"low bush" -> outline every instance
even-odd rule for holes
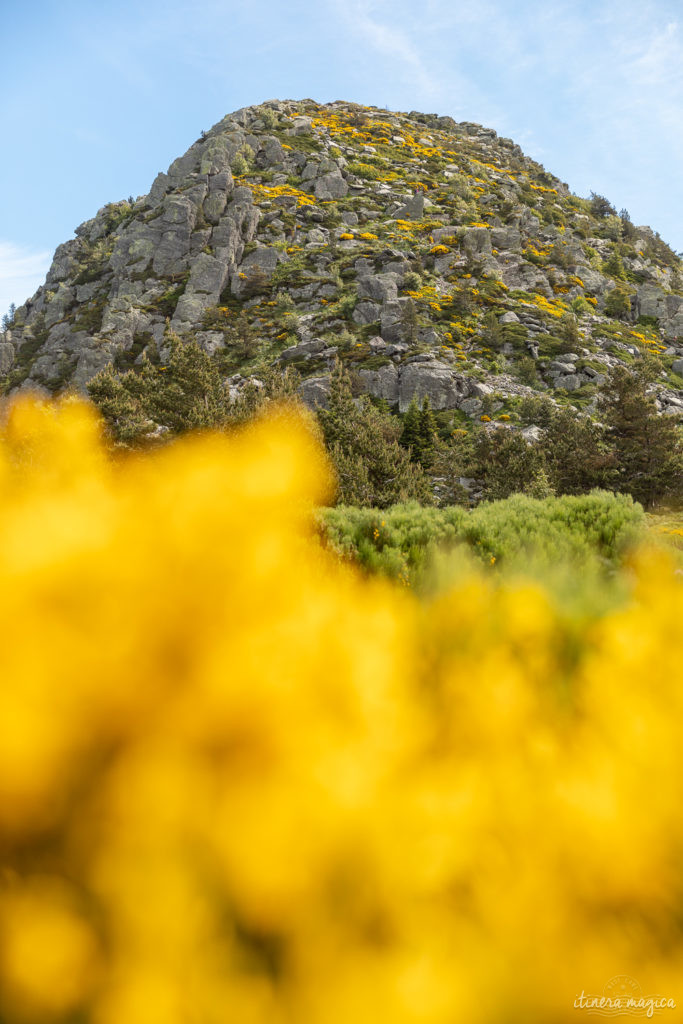
[[[554,497],[541,500],[517,494],[507,499],[483,504],[471,510],[456,506],[441,509],[422,507],[416,503],[404,503],[383,510],[343,506],[319,512],[320,529],[326,543],[343,556],[359,563],[364,569],[420,586],[425,584],[438,555],[459,547],[485,565],[499,568],[504,564],[532,564],[541,569],[570,560],[573,567],[590,566],[615,567],[639,536],[644,525],[643,509],[628,496],[595,491],[587,495]]]

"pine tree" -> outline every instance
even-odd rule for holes
[[[437,425],[429,397],[427,395],[423,400],[419,416],[419,454],[418,458],[423,468],[428,469],[432,464],[437,443]]]
[[[484,479],[485,497],[490,500],[505,498],[514,493],[531,493],[536,496],[541,485],[545,488],[547,482],[545,462],[542,449],[537,445],[529,444],[520,433],[501,429],[489,432],[481,430],[475,442],[476,476]]]
[[[615,280],[626,281],[626,275],[623,260],[619,250],[616,246],[607,260],[603,264],[603,271]]]
[[[621,221],[622,235],[625,241],[634,241],[638,234],[637,230],[632,221],[629,213],[627,209],[623,208],[619,214]]]
[[[581,337],[576,316],[572,313],[567,312],[562,317],[560,324],[560,335],[565,345],[566,351],[577,353],[581,343]]]
[[[589,417],[579,418],[565,408],[554,411],[546,428],[541,444],[545,457],[549,479],[557,494],[582,494],[598,487],[609,487],[613,476],[615,457],[604,431]]]
[[[610,215],[615,215],[616,211],[612,204],[602,195],[591,192],[591,197],[590,204],[591,212],[594,216],[602,219]]]
[[[471,478],[477,475],[478,469],[475,456],[474,432],[463,428],[457,428],[452,431],[448,443],[440,444],[436,450],[430,470],[438,484],[439,505],[461,504],[470,505],[470,492],[459,482],[463,478]]]
[[[607,293],[604,312],[608,316],[624,320],[629,318],[631,314],[631,295],[624,285],[617,285]]]
[[[11,302],[8,312],[3,315],[2,320],[2,330],[5,332],[9,330],[13,327],[16,314],[16,305]]]
[[[136,442],[160,426],[175,435],[193,429],[225,426],[230,414],[230,400],[216,365],[195,341],[184,342],[170,329],[165,336],[170,348],[170,356],[167,365],[155,365],[143,354],[140,368],[119,375],[111,365],[94,377],[87,386],[90,396],[100,410],[115,438],[126,443]]]
[[[408,298],[402,303],[400,323],[402,332],[405,342],[412,345],[416,342],[417,338],[418,322],[416,309],[412,299]]]
[[[525,484],[524,493],[529,497],[537,499],[544,499],[555,495],[555,490],[543,465],[539,465],[533,472],[529,481]]]
[[[238,426],[262,414],[271,403],[296,407],[303,411],[303,407],[297,392],[300,382],[300,376],[294,368],[288,367],[283,371],[275,367],[268,367],[260,376],[258,383],[250,381],[230,403],[228,417],[228,426]]]
[[[415,457],[418,450],[420,436],[420,409],[415,397],[413,397],[405,414],[403,422],[403,428],[400,439],[402,446],[411,450]]]
[[[504,341],[503,329],[495,313],[491,309],[485,316],[483,321],[484,329],[481,338],[481,344],[485,347],[497,352],[501,349]]]
[[[403,421],[403,428],[400,437],[400,444],[409,451],[412,461],[420,464],[423,468],[427,469],[431,467],[438,441],[437,434],[437,425],[429,398],[425,396],[420,407],[415,396],[411,401]]]
[[[146,384],[141,375],[149,371],[144,364],[140,375],[132,370],[122,375],[117,373],[111,364],[91,379],[88,385],[88,390],[90,397],[101,413],[113,438],[117,441],[127,444],[139,441],[155,427],[146,407],[145,398]]]
[[[409,452],[399,444],[400,423],[387,412],[377,408],[365,395],[356,400],[353,396],[350,377],[341,363],[337,362],[331,377],[328,407],[317,412],[325,441],[338,477],[338,501],[342,504],[384,507],[413,498],[429,505],[433,500],[431,486],[420,465],[411,462]]]
[[[618,490],[631,493],[635,499],[648,506],[668,495],[681,493],[683,486],[683,441],[680,424],[676,417],[658,416],[653,396],[647,392],[650,370],[646,363],[630,373],[625,367],[615,367],[603,392],[599,405],[616,458],[615,485]]]
[[[166,336],[171,349],[168,367],[162,367],[156,370],[154,387],[148,388],[146,398],[152,417],[158,425],[167,427],[172,433],[181,433],[188,430],[222,426],[229,414],[229,398],[216,365],[194,340],[184,342],[171,331]]]
[[[245,362],[251,361],[258,352],[260,345],[260,340],[254,324],[243,309],[238,315],[229,321],[229,327],[224,332],[224,349],[220,350],[218,354],[221,364],[221,368],[228,372],[233,372],[243,366]]]

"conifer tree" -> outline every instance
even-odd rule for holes
[[[545,462],[542,450],[538,445],[529,444],[520,433],[499,429],[489,432],[480,430],[475,443],[476,475],[484,481],[485,495],[487,499],[494,500],[507,497],[514,493],[523,493],[539,496],[539,488],[548,486]]]
[[[616,459],[614,482],[616,489],[630,493],[643,504],[649,506],[669,494],[680,493],[683,486],[683,441],[679,418],[658,415],[654,398],[647,390],[651,369],[645,361],[632,372],[621,366],[614,368],[600,400],[599,405]]]
[[[609,487],[612,479],[615,460],[609,441],[601,427],[588,417],[580,418],[566,409],[554,410],[546,429],[541,444],[545,457],[549,480],[557,494],[582,494],[599,487]]]
[[[404,340],[409,344],[414,344],[417,339],[418,322],[416,309],[412,299],[409,298],[402,304],[400,322]]]
[[[229,426],[238,426],[261,414],[272,402],[281,405],[296,406],[303,410],[303,406],[297,392],[301,377],[294,368],[288,367],[282,371],[272,366],[267,368],[260,374],[258,382],[254,381],[249,382],[232,401],[229,408],[228,420]]]
[[[194,340],[185,342],[169,329],[165,338],[171,349],[167,365],[156,366],[144,355],[139,369],[117,374],[111,365],[95,376],[88,385],[89,394],[102,413],[116,439],[130,444],[159,426],[176,435],[193,429],[224,426],[229,416],[230,400],[216,365]]]
[[[595,217],[602,219],[610,215],[615,215],[616,211],[612,204],[602,195],[591,192],[590,206],[591,212]]]
[[[500,351],[504,340],[503,330],[495,313],[491,310],[485,314],[483,322],[484,326],[484,330],[481,337],[481,342],[483,346],[487,347],[493,351]]]
[[[226,421],[229,408],[229,399],[216,365],[194,340],[184,342],[170,330],[167,334],[167,341],[170,345],[170,355],[167,368],[157,369],[155,386],[148,389],[147,399],[151,414],[156,423],[167,428],[174,433],[181,433],[187,430],[220,426]]]
[[[631,298],[629,293],[625,286],[621,285],[617,285],[607,293],[604,312],[607,316],[611,316],[620,319],[628,319],[631,314]]]
[[[435,449],[437,445],[437,425],[429,397],[425,396],[423,400],[419,415],[419,452],[418,459],[424,468],[429,468],[433,461]]]
[[[430,483],[420,465],[411,462],[409,452],[401,446],[398,439],[401,429],[399,422],[387,412],[374,406],[366,395],[354,400],[350,379],[342,364],[338,361],[331,376],[328,408],[319,410],[318,415],[325,442],[338,477],[338,501],[342,504],[352,504],[381,507],[412,499],[431,505],[433,499]]]
[[[425,396],[420,406],[415,396],[411,401],[403,421],[403,428],[400,437],[400,444],[409,450],[412,461],[418,463],[427,469],[432,465],[437,444],[437,427],[436,422],[429,398]]]
[[[87,384],[90,397],[101,413],[113,438],[125,444],[129,444],[138,441],[154,428],[145,400],[146,385],[140,374],[130,371],[122,375],[117,373],[111,363],[100,372]],[[143,365],[142,374],[149,372],[147,365]]]
[[[607,260],[603,264],[603,271],[615,280],[626,281],[626,275],[623,260],[619,250],[616,246]]]
[[[581,342],[581,337],[576,316],[572,313],[568,312],[562,316],[560,323],[560,335],[564,343],[567,350],[571,352],[577,352]]]
[[[16,305],[11,302],[8,312],[3,315],[2,320],[2,330],[7,331],[11,329],[14,323],[16,312]]]
[[[403,428],[400,439],[402,445],[406,448],[411,449],[414,454],[417,453],[420,437],[420,409],[416,398],[413,397],[405,414],[403,422]]]

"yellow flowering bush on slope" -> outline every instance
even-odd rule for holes
[[[387,583],[361,578],[321,549],[314,536],[312,508],[331,494],[330,472],[307,424],[283,412],[234,436],[197,436],[143,456],[116,459],[106,452],[95,415],[81,402],[44,405],[15,403],[0,438],[0,597],[4,639],[0,652],[0,880],[0,1017],[5,1024],[25,1022],[315,1024],[576,1020],[574,1001],[582,991],[599,993],[613,975],[632,975],[646,992],[681,999],[683,798],[681,586],[668,562],[647,556],[636,565],[630,600],[568,637],[561,611],[538,584],[469,572],[430,605]]]

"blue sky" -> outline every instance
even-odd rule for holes
[[[0,123],[3,143],[0,165],[0,312],[28,297],[42,281],[54,248],[106,203],[147,192],[155,175],[228,111],[273,98],[345,99],[398,110],[422,110],[480,122],[513,139],[581,196],[595,190],[629,211],[635,223],[649,223],[675,250],[683,250],[683,205],[680,182],[683,159],[683,8],[681,0],[331,0],[247,3],[229,0],[55,0],[0,0],[0,37],[3,41]]]

